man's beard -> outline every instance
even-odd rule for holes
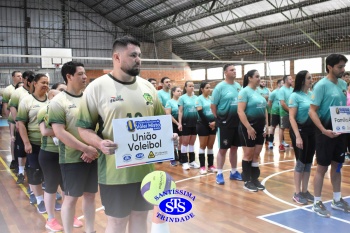
[[[128,70],[122,67],[121,66],[122,71],[126,73],[131,76],[135,76],[139,75],[140,71],[140,69],[138,68],[134,68],[128,69]]]

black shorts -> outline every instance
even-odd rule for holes
[[[198,134],[196,132],[196,127],[189,127],[183,126],[182,129],[181,136],[187,136],[194,135]]]
[[[172,123],[173,131],[173,133],[177,133],[179,137],[180,135],[181,137],[181,133],[178,129],[178,126],[174,123]]]
[[[99,184],[102,204],[105,209],[105,215],[110,216],[117,218],[122,218],[126,217],[130,215],[131,211],[147,211],[153,209],[153,205],[149,204],[143,197],[140,190],[141,182],[139,183],[126,184],[118,185],[109,185]]]
[[[271,117],[272,117],[271,113],[268,113],[268,126],[272,125],[271,124]]]
[[[237,147],[241,146],[238,133],[238,127],[231,128],[221,127],[218,128],[218,132],[219,148],[222,149],[228,149],[234,146]]]
[[[50,151],[45,151],[41,149],[39,153],[39,163],[42,169],[43,175],[44,175],[45,185],[45,192],[48,193],[53,194],[57,192],[58,185],[60,185],[62,191],[64,191],[64,188],[62,178],[61,169],[59,163],[59,153],[49,152]]]
[[[198,122],[197,123],[196,127],[196,131],[199,137],[200,136],[204,136],[215,135],[216,133],[216,127],[215,130],[212,130],[209,126],[204,124],[200,121]]]
[[[35,169],[40,169],[39,159],[38,158],[40,150],[40,145],[36,145],[31,143],[32,149],[32,153],[28,154],[27,155],[28,167]]]
[[[19,132],[17,130],[15,133],[15,144],[14,153],[16,158],[21,158],[26,157],[25,149],[24,148],[24,144]]]
[[[290,123],[289,116],[280,116],[280,128],[283,129],[289,129],[290,127]]]
[[[271,116],[271,120],[270,124],[271,123],[270,125],[274,127],[277,127],[275,126],[280,125],[280,115],[274,114],[272,114]]]
[[[342,134],[335,138],[330,138],[327,136],[321,133],[321,131],[317,128],[315,129],[316,149],[316,156],[317,164],[321,165],[322,166],[328,166],[330,165],[332,161],[334,161],[338,163],[343,163],[345,158],[346,146],[346,134]]]
[[[256,132],[256,139],[254,140],[248,138],[248,135],[246,127],[241,123],[239,125],[238,129],[241,146],[246,147],[254,147],[257,145],[263,145],[264,143],[264,139],[265,139],[263,135],[265,125],[263,120],[261,123],[261,124],[252,125]]]
[[[303,142],[303,149],[298,148],[296,145],[296,137],[293,130],[291,128],[290,131],[290,135],[295,154],[295,158],[305,164],[307,164],[312,163],[315,152],[316,141],[315,140],[315,130],[313,125],[309,126],[310,127],[305,127],[298,125],[299,132]]]
[[[60,164],[63,182],[63,185],[65,189],[65,195],[74,197],[78,197],[82,196],[84,192],[91,193],[97,193],[98,189],[97,170],[97,160],[92,161],[94,162],[88,163],[82,162],[78,163],[74,163]]]

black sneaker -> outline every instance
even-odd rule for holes
[[[245,182],[244,183],[244,189],[248,189],[246,190],[253,192],[257,192],[258,190],[258,189],[254,184],[253,182],[249,181]]]
[[[341,198],[339,198],[341,199],[337,202],[333,199],[331,206],[334,209],[341,210],[347,213],[350,213],[350,207],[348,203]]]
[[[21,173],[20,174],[19,173],[17,177],[18,177],[16,184],[23,184],[25,179],[24,175]]]
[[[18,163],[14,160],[12,160],[10,164],[10,168],[11,170],[16,169],[17,166],[18,168]]]
[[[263,190],[265,189],[265,186],[261,184],[259,180],[258,179],[251,182],[256,186],[257,189],[262,191]]]

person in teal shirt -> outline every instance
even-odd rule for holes
[[[199,139],[200,143],[199,148],[200,174],[203,175],[207,173],[207,169],[205,167],[205,149],[207,148],[208,167],[208,171],[216,172],[216,169],[213,163],[214,158],[213,153],[213,145],[215,141],[216,137],[216,127],[215,118],[210,107],[211,105],[211,101],[210,92],[211,94],[210,84],[207,82],[201,82],[199,90],[199,96],[196,101],[196,106],[198,113],[198,119],[196,129]]]
[[[238,96],[238,110],[237,110],[240,121],[238,130],[243,150],[242,167],[242,178],[244,182],[244,189],[254,192],[265,189],[258,179],[260,175],[259,162],[259,155],[262,149],[264,143],[265,131],[267,128],[267,112],[266,107],[267,103],[265,98],[257,91],[260,81],[260,76],[258,70],[251,70],[244,76],[243,87]]]
[[[165,113],[172,116],[172,121],[173,133],[177,133],[179,136],[179,141],[178,145],[174,145],[174,149],[175,159],[170,162],[172,166],[176,166],[177,165],[177,161],[179,161],[179,155],[181,152],[181,136],[180,132],[178,128],[179,124],[178,115],[178,100],[181,95],[182,95],[182,91],[180,87],[175,86],[171,88],[171,99],[167,101],[166,105],[165,106]]]
[[[162,85],[162,89],[157,92],[159,100],[161,101],[163,108],[166,105],[167,101],[171,99],[170,93],[171,83],[170,79],[167,77],[163,77],[161,80]]]
[[[267,132],[269,133],[268,137],[269,145],[268,143],[268,148],[272,150],[274,145],[273,143],[274,141],[274,136],[275,130],[277,125],[280,125],[280,102],[278,98],[278,92],[284,83],[283,84],[283,79],[281,79],[277,81],[277,88],[269,95],[268,104],[268,105],[270,109],[269,121],[269,125],[271,128],[271,132]],[[284,138],[283,137],[283,131],[279,130],[280,137]]]
[[[345,66],[348,60],[344,55],[338,54],[331,54],[326,59],[326,70],[328,74],[325,78],[321,79],[314,88],[310,106],[309,115],[316,127],[315,131],[316,145],[317,165],[314,183],[314,198],[313,211],[323,217],[330,217],[330,213],[323,204],[321,199],[321,195],[324,177],[328,169],[328,166],[331,165],[331,182],[333,189],[333,200],[330,206],[334,209],[340,210],[347,213],[350,213],[350,208],[348,203],[341,198],[341,170],[344,160],[346,149],[346,134],[336,133],[332,127],[330,111],[330,106],[346,106],[346,96],[343,91],[339,81],[345,71]]]
[[[279,134],[280,140],[279,151],[283,152],[284,150],[285,152],[285,147],[289,147],[289,144],[288,144],[283,140],[284,130],[290,128],[289,116],[289,112],[288,103],[289,97],[293,91],[292,84],[293,84],[293,80],[291,76],[289,76],[285,75],[283,79],[284,83],[284,84],[280,89],[278,93],[278,98],[280,102],[280,130],[283,131]]]
[[[182,137],[181,151],[180,160],[183,169],[186,170],[190,169],[190,167],[195,168],[200,168],[198,164],[195,161],[194,145],[196,138],[197,111],[195,105],[197,97],[194,93],[194,85],[192,81],[186,81],[185,84],[183,94],[179,99],[179,110],[178,115],[179,123],[178,128],[181,133]],[[187,151],[189,154],[189,160],[187,155]]]
[[[308,190],[308,186],[313,158],[315,151],[315,140],[314,125],[308,114],[311,102],[311,92],[309,91],[312,85],[312,78],[309,72],[305,70],[301,70],[296,76],[294,91],[290,96],[288,105],[289,109],[289,117],[291,126],[290,135],[295,153],[296,163],[294,171],[294,178],[295,192],[292,199],[299,204],[306,204],[314,201],[314,197]]]
[[[229,160],[231,164],[230,180],[242,180],[241,174],[237,170],[237,150],[240,144],[238,133],[238,127],[239,119],[237,113],[237,102],[238,94],[241,89],[241,85],[235,81],[236,75],[236,70],[234,64],[225,64],[223,68],[225,80],[216,85],[213,91],[211,108],[216,120],[216,124],[218,131],[219,145],[219,149],[217,157],[217,170],[216,183],[223,186],[225,182],[223,175],[223,169],[228,149],[230,149],[229,156]]]

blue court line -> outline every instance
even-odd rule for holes
[[[8,122],[7,119],[0,119],[0,127],[8,126]]]
[[[344,232],[349,232],[350,226],[350,214],[337,210],[333,210],[331,207],[331,201],[323,202],[326,207],[331,213],[331,218],[324,218],[318,215],[312,211],[312,205],[304,207],[300,207],[271,214],[260,216],[258,218],[279,226],[294,232],[310,232],[324,233],[335,232],[340,233]],[[343,199],[350,201],[350,196]]]

